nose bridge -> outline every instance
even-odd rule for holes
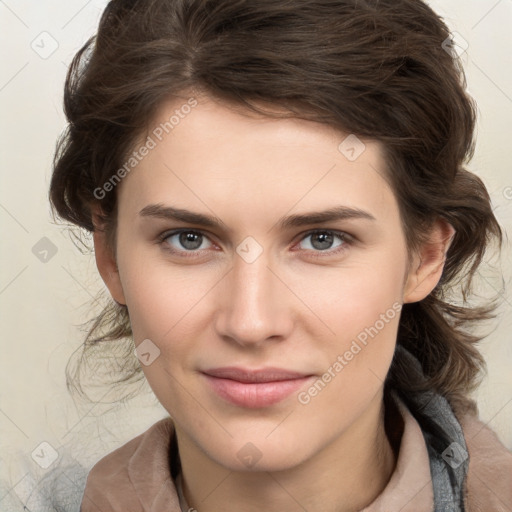
[[[218,323],[219,334],[227,335],[242,344],[261,342],[272,336],[284,336],[291,323],[290,314],[286,314],[286,297],[283,297],[282,284],[275,274],[270,270],[271,263],[267,253],[263,251],[254,259],[244,257],[237,254],[234,259],[232,271],[226,276],[225,288],[223,292],[224,296],[219,302]]]
[[[259,305],[265,300],[270,298],[272,282],[270,278],[273,274],[271,273],[269,268],[270,264],[269,259],[266,253],[262,253],[253,261],[248,261],[241,257],[236,257],[234,261],[234,266],[232,274],[233,286],[233,291],[238,294],[255,307]]]

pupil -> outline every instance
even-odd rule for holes
[[[180,238],[180,243],[185,247],[189,249],[196,249],[201,245],[199,241],[198,245],[197,241],[200,236],[200,235],[194,233],[188,232],[182,232]]]
[[[320,247],[316,247],[316,248],[321,249],[327,249],[332,243],[332,235],[327,233],[317,233],[314,238],[316,237],[321,240],[320,241]]]

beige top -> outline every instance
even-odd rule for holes
[[[189,507],[182,495],[181,506],[176,483],[171,476],[169,465],[169,449],[174,430],[173,421],[169,418],[158,422],[144,433],[103,458],[93,468],[89,474],[80,512],[177,512],[188,511]],[[461,421],[469,455],[469,469],[467,483],[467,512],[512,512],[512,453],[506,449],[493,432],[474,416],[465,416]],[[420,426],[403,403],[397,400],[397,405],[404,422],[404,428],[400,444],[396,467],[386,487],[376,500],[361,512],[434,512],[433,493],[428,452]]]

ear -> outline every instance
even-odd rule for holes
[[[100,274],[112,297],[118,304],[126,305],[124,294],[113,249],[109,247],[101,219],[99,214],[100,210],[99,206],[92,206],[92,213],[94,228],[93,237],[96,263]]]
[[[429,239],[420,249],[414,258],[408,273],[404,287],[403,296],[403,303],[410,303],[417,302],[428,296],[438,283],[441,277],[444,267],[447,252],[455,234],[455,228],[444,219],[438,219],[431,229]]]

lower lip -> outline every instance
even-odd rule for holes
[[[312,376],[295,379],[269,382],[249,383],[245,383],[229,379],[219,378],[203,374],[211,387],[220,397],[238,406],[248,408],[260,408],[269,406],[278,403],[300,388],[313,377]]]

